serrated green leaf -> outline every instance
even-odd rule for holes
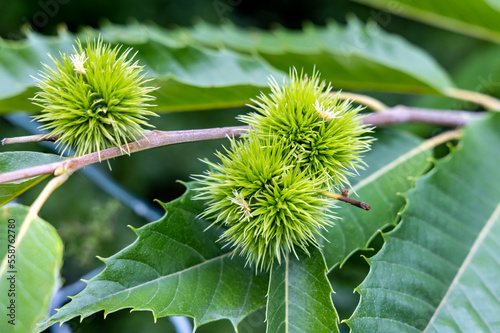
[[[221,108],[245,105],[262,90],[267,91],[268,78],[272,75],[280,82],[291,66],[311,72],[314,66],[322,73],[322,78],[332,82],[335,87],[341,89],[356,89],[443,94],[454,85],[443,69],[426,53],[397,36],[390,35],[373,25],[363,26],[357,20],[344,27],[332,23],[327,28],[308,26],[298,33],[282,29],[274,32],[242,30],[230,25],[216,27],[201,23],[191,30],[179,28],[172,30],[138,24],[126,26],[108,25],[99,30],[88,29],[77,35],[64,31],[57,37],[48,37],[35,33],[29,33],[26,40],[18,42],[0,40],[0,113],[16,110],[39,111],[28,99],[36,93],[35,80],[29,76],[36,76],[42,62],[52,64],[46,53],[57,56],[59,52],[71,52],[73,40],[77,37],[84,39],[96,36],[100,33],[105,41],[130,47],[139,52],[137,58],[160,89],[155,94],[159,112]]]
[[[326,263],[320,251],[312,247],[308,255],[299,251],[297,259],[293,254],[288,254],[281,265],[276,263],[272,269],[270,276],[266,317],[267,325],[267,332],[277,333],[282,332],[313,332],[317,333],[326,332],[338,332],[337,322],[338,316],[332,303],[331,296],[332,289],[326,275],[327,270]]]
[[[493,115],[473,123],[466,128],[462,141],[450,158],[438,163],[431,173],[417,181],[416,188],[408,194],[408,205],[404,212],[402,221],[394,231],[387,234],[385,243],[380,253],[368,260],[371,266],[370,272],[366,279],[358,288],[361,298],[360,304],[348,322],[354,332],[417,332],[424,331],[455,332],[474,331],[495,332],[499,330],[500,297],[498,284],[500,273],[499,265],[500,257],[497,251],[499,242],[500,188],[497,181],[500,177],[500,135],[498,131],[500,116]]]
[[[448,290],[426,328],[425,332],[442,332],[451,329],[462,332],[481,331],[495,332],[500,330],[500,320],[498,316],[500,309],[500,266],[499,262],[500,254],[500,204],[489,219],[475,241]],[[455,319],[458,313],[461,320]]]
[[[143,26],[134,25],[127,28],[127,32],[118,37],[104,30],[102,34],[104,41],[115,44],[123,44],[124,48],[131,47],[138,52],[137,58],[141,65],[146,65],[145,70],[153,80],[152,84],[161,88],[153,94],[157,97],[155,111],[162,112],[222,108],[245,105],[249,100],[267,88],[268,79],[271,74],[281,80],[285,74],[252,55],[246,55],[226,50],[215,50],[172,43],[168,38],[169,30],[163,30],[163,37]],[[39,107],[35,106],[28,99],[36,93],[35,81],[31,76],[37,76],[43,62],[52,66],[52,61],[48,58],[47,53],[57,57],[60,52],[72,52],[72,46],[77,37],[84,39],[97,37],[101,31],[89,29],[78,35],[63,31],[58,37],[48,37],[33,32],[29,33],[26,40],[16,42],[0,40],[0,113],[22,109],[28,111],[39,111]]]
[[[24,236],[20,234],[21,227],[28,211],[28,207],[17,205],[13,205],[0,209],[0,254],[2,259],[0,269],[0,307],[2,311],[2,320],[0,320],[0,332],[24,333],[35,331],[37,323],[48,316],[50,300],[54,291],[60,285],[59,273],[62,263],[63,244],[55,229],[47,222],[37,217],[32,222]],[[13,304],[16,309],[11,309]]]
[[[453,69],[452,74],[457,86],[467,90],[485,94],[496,97],[500,97],[500,63],[497,61],[500,56],[500,45],[488,45],[488,46],[478,49],[465,58]],[[473,103],[454,99],[428,95],[422,95],[415,99],[414,104],[423,107],[438,109],[448,109],[455,110],[475,108]]]
[[[62,34],[57,38],[44,37],[37,34],[28,34],[26,40],[17,42],[0,39],[0,101],[0,112],[4,112],[10,110],[17,110],[11,108],[18,106],[28,106],[19,109],[29,110],[33,110],[30,101],[23,96],[24,101],[20,101],[17,97],[29,88],[36,86],[34,80],[31,76],[36,76],[38,71],[41,67],[40,62],[50,63],[50,59],[47,54],[57,55],[61,52],[67,52],[71,51],[72,39],[69,34]],[[27,97],[34,97],[32,95]]]
[[[241,52],[251,54],[257,53],[276,68],[285,71],[291,66],[308,71],[315,67],[322,74],[322,78],[332,82],[335,87],[341,89],[357,89],[442,94],[454,86],[447,74],[427,53],[398,36],[388,34],[372,23],[364,27],[358,20],[351,20],[346,27],[331,23],[326,27],[306,26],[303,31],[298,32],[281,29],[271,32],[254,30],[250,31],[228,25],[217,27],[203,23],[184,31],[183,36],[200,44],[218,48],[222,46]]]
[[[366,249],[367,245],[377,232],[387,226],[396,222],[398,212],[404,207],[405,201],[399,193],[408,191],[414,182],[410,177],[415,178],[421,174],[429,167],[430,147],[420,139],[412,135],[396,131],[380,130],[376,136],[377,140],[373,146],[372,150],[367,153],[364,159],[368,166],[365,170],[361,170],[359,176],[350,179],[354,191],[350,196],[355,196],[354,192],[358,194],[357,199],[368,203],[373,208],[368,212],[345,203],[337,204],[342,207],[334,212],[341,218],[335,225],[324,230],[322,234],[325,240],[319,239],[323,245],[322,249],[329,269],[345,262],[352,253],[359,249]]]
[[[254,270],[245,266],[244,258],[237,256],[233,257],[216,242],[222,231],[215,228],[206,229],[210,223],[196,217],[203,211],[202,202],[192,200],[194,184],[190,183],[186,192],[181,198],[164,205],[167,214],[160,220],[149,224],[137,230],[138,239],[131,245],[115,255],[103,261],[108,265],[103,272],[89,281],[86,289],[75,297],[46,322],[42,326],[42,330],[57,322],[64,322],[76,316],[86,317],[103,309],[105,315],[126,308],[134,310],[150,310],[155,318],[167,316],[182,315],[193,317],[196,327],[209,322],[226,318],[236,327],[248,315],[264,307],[268,278],[266,274],[256,275]]]
[[[466,0],[448,1],[418,0],[420,1],[397,0],[389,2],[382,0],[353,0],[355,1],[381,9],[391,14],[400,15],[408,17],[422,22],[465,34],[499,43],[500,41],[500,29],[498,22],[500,19],[500,3],[495,0],[480,0],[470,1]]]
[[[3,173],[40,165],[61,161],[61,157],[57,155],[32,152],[5,152],[0,154],[0,173]],[[44,175],[2,184],[0,184],[0,206],[1,206],[10,201],[41,181],[49,175]]]
[[[137,231],[140,237],[134,245],[106,261],[109,267],[96,281],[92,280],[86,290],[65,307],[55,316],[51,320],[60,320],[65,321],[73,317],[81,315],[85,317],[102,309],[107,313],[126,307],[141,309],[141,300],[134,297],[126,298],[123,304],[121,298],[124,292],[139,284],[144,287],[150,283],[135,281],[120,280],[120,284],[129,286],[128,289],[115,291],[111,290],[102,291],[103,283],[102,280],[114,280],[114,276],[135,269],[127,265],[119,265],[122,260],[134,254],[134,260],[143,260],[152,256],[146,250],[145,244],[154,243],[146,238],[146,230],[150,233],[149,228],[157,229],[162,225],[175,223],[183,225],[183,233],[193,235],[191,241],[199,242],[199,247],[218,248],[213,244],[220,233],[212,233],[211,228],[204,233],[201,231],[208,225],[205,221],[195,220],[195,216],[200,213],[203,209],[198,203],[190,201],[191,192],[189,190],[184,197],[167,205],[167,215],[165,219],[155,222],[158,226],[147,226]],[[390,222],[394,221],[397,211],[403,206],[403,200],[396,196],[395,189],[388,185],[392,184],[401,190],[400,183],[409,188],[411,182],[405,178],[410,175],[415,176],[421,173],[426,164],[425,158],[430,154],[418,144],[422,142],[415,137],[395,131],[382,131],[377,136],[378,140],[373,150],[373,154],[367,157],[371,167],[361,172],[361,176],[354,179],[354,183],[357,179],[370,178],[370,174],[375,174],[374,179],[381,179],[385,181],[376,184],[395,192],[388,195],[398,201],[399,206],[395,205],[389,210]],[[180,311],[174,312],[178,305],[174,302],[170,311],[160,314],[155,314],[157,317],[178,314],[193,316],[196,322],[198,315],[196,307],[203,307],[202,302],[193,305],[194,309],[184,308]],[[351,251],[343,252],[328,251],[333,266],[341,260],[345,260]],[[231,260],[225,256],[224,263],[238,271],[236,267],[243,267],[244,263],[238,258]],[[256,299],[264,295],[262,289],[252,287],[248,292],[251,297]],[[203,288],[194,281],[188,281],[190,277],[182,279],[187,284],[183,287],[187,290],[191,288]],[[202,268],[204,276],[209,276],[212,268],[207,267],[213,264],[195,262]],[[213,314],[213,318],[220,317],[222,313],[227,313],[230,308],[217,308]],[[181,293],[176,302],[180,302],[184,299],[191,299],[195,296],[190,295],[186,291]],[[165,241],[164,250],[168,259],[162,259],[166,262],[172,262],[167,253],[173,251]],[[238,275],[231,277],[241,282],[241,288],[248,282],[248,278],[242,278]],[[167,294],[174,286],[165,283],[163,294]],[[397,161],[395,166],[385,169],[383,165],[390,161]],[[173,273],[167,273],[160,281],[168,281]],[[230,318],[235,326],[244,316],[240,319]],[[214,319],[205,319],[205,321],[198,321],[197,326]],[[380,175],[386,176],[386,172],[392,181],[387,184],[387,179]],[[366,239],[362,239],[360,244],[364,246],[371,235]],[[216,259],[226,254],[222,251],[216,255]],[[183,275],[195,274],[188,269]],[[149,278],[153,283],[157,279],[156,275]],[[173,235],[179,230],[173,229],[168,233]],[[293,273],[292,279],[297,279],[297,273]],[[249,314],[251,310],[244,310],[245,315]],[[203,255],[208,260],[212,255]],[[370,214],[363,211],[367,219]],[[185,215],[182,219],[178,218],[179,214]],[[213,291],[213,287],[202,287]],[[331,230],[332,235],[338,230]],[[267,280],[262,276],[261,282]],[[187,208],[190,214],[184,213]],[[137,252],[138,247],[144,250]],[[306,304],[296,304],[300,306],[306,306]],[[232,305],[238,310],[237,304]],[[335,322],[333,316],[331,324]],[[261,302],[260,307],[265,306]],[[259,307],[253,307],[254,311]],[[106,290],[107,284],[103,285]],[[116,307],[117,302],[121,305]],[[410,152],[409,156],[404,154]],[[341,212],[346,208],[342,207]],[[172,215],[175,211],[177,215]],[[376,227],[372,232],[376,232]],[[321,263],[325,259],[321,258]],[[148,280],[147,276],[143,279]],[[96,297],[91,295],[100,295]]]

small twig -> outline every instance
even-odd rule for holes
[[[320,194],[322,195],[336,200],[345,202],[357,207],[365,210],[369,210],[372,208],[367,203],[356,200],[345,195],[343,194],[347,194],[347,190],[343,189],[345,190],[342,190],[342,194],[333,193],[328,191],[321,191]]]
[[[365,95],[353,93],[345,92],[340,92],[339,95],[339,99],[344,100],[349,99],[347,100],[352,100],[359,104],[365,105],[366,106],[370,109],[377,112],[379,111],[383,111],[389,109],[389,107],[380,101],[372,97]]]
[[[56,141],[58,138],[58,136],[50,135],[29,135],[31,136],[26,136],[9,138],[5,138],[1,141],[3,146],[4,145],[20,143],[38,142],[47,141]]]
[[[484,112],[455,111],[453,110],[438,110],[401,106],[396,106],[384,111],[370,114],[363,119],[364,122],[375,126],[385,126],[393,124],[412,123],[422,123],[442,126],[459,127],[466,125],[473,119],[480,117]]]
[[[500,111],[500,100],[494,97],[484,94],[478,92],[460,89],[454,88],[446,90],[445,94],[450,97],[478,104],[484,107],[489,110]]]

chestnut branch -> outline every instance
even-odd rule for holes
[[[81,168],[91,164],[123,155],[124,151],[130,153],[153,148],[182,143],[219,139],[229,136],[237,137],[248,130],[247,126],[230,127],[176,131],[147,131],[144,138],[120,147],[115,147],[78,157],[72,157],[62,161],[9,172],[0,174],[0,184],[12,181],[47,174],[53,174],[59,167],[71,174]],[[384,126],[403,123],[424,123],[443,126],[458,127],[465,125],[471,120],[481,116],[481,112],[454,111],[434,110],[402,106],[397,106],[384,111],[370,114],[362,119],[363,123],[378,126]],[[53,141],[57,138],[40,135],[35,135],[26,137],[8,138],[2,140],[3,145],[8,144],[30,142],[37,142],[47,140]]]

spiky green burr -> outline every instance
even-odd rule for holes
[[[299,75],[295,69],[290,72],[289,83],[281,86],[273,79],[270,84],[271,94],[262,94],[254,101],[255,105],[250,105],[257,111],[240,117],[243,122],[247,123],[258,136],[275,136],[287,146],[296,160],[299,167],[304,170],[314,179],[325,179],[324,185],[327,189],[338,191],[349,184],[347,177],[353,175],[356,169],[363,166],[362,154],[368,150],[373,139],[365,134],[371,131],[370,127],[363,125],[359,113],[360,107],[355,108],[349,100],[339,100],[339,95],[331,93],[332,88],[323,81],[320,81],[318,72],[314,72],[312,76]]]
[[[276,259],[279,263],[286,253],[295,252],[296,246],[307,253],[307,247],[311,245],[318,246],[315,235],[319,235],[318,229],[332,224],[333,218],[327,214],[326,210],[331,204],[328,200],[320,196],[318,190],[320,182],[311,180],[306,173],[293,165],[293,159],[283,144],[273,139],[265,140],[257,139],[251,135],[239,141],[232,140],[230,149],[226,149],[226,154],[217,153],[221,163],[213,163],[206,161],[210,166],[210,170],[198,177],[200,183],[198,199],[207,199],[207,208],[202,216],[214,218],[216,224],[222,223],[228,229],[221,235],[221,241],[246,257],[248,264],[253,265],[259,270],[268,269]]]
[[[54,66],[43,64],[43,69],[36,80],[40,90],[31,101],[42,108],[41,114],[34,118],[43,123],[42,129],[50,130],[49,135],[58,136],[57,143],[62,147],[62,153],[72,146],[76,151],[76,156],[97,152],[110,147],[117,147],[145,136],[143,127],[152,127],[148,122],[148,117],[157,115],[148,109],[154,105],[148,104],[155,99],[149,94],[157,88],[146,85],[150,80],[145,78],[143,67],[138,65],[138,61],[134,61],[134,55],[130,56],[131,49],[122,50],[120,46],[111,47],[100,39],[88,40],[85,47],[77,39],[73,54],[60,54],[60,59],[50,56]],[[120,148],[124,153],[128,153],[127,149]]]

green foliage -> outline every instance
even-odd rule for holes
[[[30,152],[5,152],[0,154],[0,172],[3,173],[35,166],[57,162],[61,160],[59,156],[51,154],[45,154]],[[6,203],[12,200],[21,194],[47,177],[48,176],[38,176],[11,182],[4,184],[0,184],[0,206],[2,206]]]
[[[224,318],[229,319],[235,328],[248,315],[265,306],[265,295],[267,288],[267,276],[263,274],[256,275],[254,270],[244,267],[244,260],[238,256],[231,258],[231,254],[217,243],[222,231],[212,228],[205,231],[210,223],[196,217],[203,211],[203,203],[191,199],[195,193],[192,188],[194,184],[189,183],[185,194],[180,198],[168,204],[163,204],[167,214],[160,220],[149,224],[139,229],[134,229],[138,237],[134,243],[110,258],[103,259],[107,267],[102,273],[89,281],[86,289],[60,310],[47,322],[42,325],[41,330],[58,321],[64,322],[76,316],[86,317],[93,313],[104,310],[105,315],[127,307],[134,311],[150,310],[155,318],[176,315],[186,315],[194,318],[196,327],[212,321]]]
[[[417,137],[396,131],[384,131],[378,130],[375,136],[376,140],[372,150],[366,153],[364,160],[368,166],[366,170],[361,170],[359,176],[350,178],[353,190],[361,198],[372,206],[371,210],[367,212],[353,206],[345,204],[336,212],[338,219],[333,227],[329,227],[322,231],[322,251],[330,270],[337,265],[341,265],[356,251],[360,249],[369,250],[368,245],[377,232],[389,225],[393,225],[397,221],[398,215],[405,205],[405,199],[399,194],[406,192],[411,188],[415,178],[428,169],[431,153],[427,142],[423,142]]]
[[[67,75],[88,75],[83,49],[72,50],[73,40],[98,37],[113,47],[123,44],[115,58],[126,57],[128,47],[138,51],[137,59],[148,68],[145,79],[154,84],[158,112],[217,109],[244,105],[261,92],[252,114],[240,118],[254,128],[240,142],[233,139],[223,153],[217,153],[220,163],[207,162],[211,169],[194,183],[187,184],[186,194],[164,206],[167,214],[161,219],[134,230],[138,238],[132,245],[104,260],[107,269],[88,282],[87,288],[43,323],[39,330],[80,316],[84,318],[101,311],[106,315],[124,309],[151,311],[154,318],[182,315],[193,318],[196,330],[221,331],[211,325],[224,318],[238,332],[248,332],[251,318],[262,316],[269,332],[338,332],[346,316],[352,332],[497,331],[500,299],[498,280],[499,190],[499,116],[492,115],[468,126],[457,148],[438,147],[436,156],[450,155],[432,166],[434,141],[426,139],[442,131],[434,126],[396,126],[390,130],[376,129],[372,150],[364,152],[370,139],[352,139],[367,131],[356,122],[358,109],[318,91],[325,88],[313,72],[318,70],[334,89],[433,94],[432,99],[385,94],[387,104],[433,105],[454,109],[477,108],[469,102],[445,100],[442,96],[460,97],[455,86],[496,95],[498,48],[479,41],[427,28],[416,34],[397,29],[411,22],[392,19],[399,14],[498,43],[498,5],[489,0],[449,3],[393,1],[391,7],[379,0],[358,0],[376,7],[389,9],[390,29],[417,41],[446,64],[453,78],[427,53],[398,36],[388,34],[371,23],[365,25],[352,18],[344,27],[332,22],[323,27],[306,23],[301,31],[279,27],[269,31],[239,28],[230,24],[197,23],[193,27],[168,29],[136,23],[122,26],[108,23],[99,29],[85,29],[75,35],[63,29],[55,38],[29,32],[26,40],[15,42],[0,40],[0,113],[18,110],[41,111],[27,100],[37,92],[32,75],[52,60],[46,54],[63,53]],[[22,267],[29,275],[18,276],[36,289],[25,291],[42,306],[22,305],[28,311],[17,318],[29,327],[46,317],[50,292],[58,285],[61,245],[52,228],[49,250],[37,242],[45,233],[35,228],[49,225],[36,218],[18,250],[47,267],[38,286],[33,267]],[[176,170],[189,169],[167,150],[164,157],[117,159],[114,173],[123,183],[150,196],[175,196],[160,184],[160,179],[189,177],[186,173],[167,174],[168,163],[177,164]],[[358,289],[362,299],[356,310],[345,307],[357,299],[336,298],[332,305],[330,280],[337,281],[340,269],[353,269],[351,265],[342,266],[358,250],[378,252],[379,242],[384,244],[382,250],[369,260],[370,273]],[[309,156],[319,132],[324,140],[322,148],[333,155],[345,143],[354,142],[339,173],[326,182],[323,162],[335,169],[327,157]],[[370,213],[341,202],[333,212],[333,202],[318,195],[318,188],[341,189],[343,184],[350,184],[350,196],[370,203]],[[34,153],[0,154],[0,172],[56,161]],[[216,118],[202,124],[200,113],[163,116],[161,129],[219,126]],[[72,230],[88,247],[79,252],[96,254],[83,231],[99,232],[99,225],[106,228],[113,209],[102,204],[104,210],[94,224]],[[13,199],[39,181],[41,177],[0,185],[0,204]],[[307,83],[317,91],[299,90],[298,76],[285,77],[291,66],[309,75]],[[334,130],[336,106],[347,110],[341,120],[348,133]],[[26,207],[2,207],[1,214],[25,216]],[[270,76],[290,84],[284,88],[265,86]],[[182,149],[183,160],[195,159],[194,144]],[[103,242],[123,228],[118,225],[101,232]],[[66,203],[82,198],[61,188]],[[388,226],[396,229],[371,242],[373,238]],[[306,135],[295,141],[291,129]],[[342,280],[352,291],[358,282]],[[71,253],[78,253],[80,242],[73,243]],[[282,140],[268,135],[270,131],[280,132]],[[260,235],[260,242],[249,243],[255,234]],[[302,115],[303,127],[292,121]],[[209,150],[195,153],[200,157],[210,155]],[[253,266],[270,269],[258,274]],[[366,8],[376,20],[381,14]],[[267,137],[256,141],[255,132]],[[292,95],[294,103],[282,102]],[[134,171],[124,170],[134,162]],[[45,258],[53,250],[55,259]],[[56,210],[62,205],[52,202]]]
[[[133,62],[133,57],[129,57],[130,49],[120,54],[121,47],[117,46],[112,49],[100,39],[92,41],[88,40],[85,49],[77,39],[78,51],[75,47],[73,55],[61,54],[60,60],[49,55],[55,66],[55,70],[46,64],[37,82],[42,91],[37,93],[33,99],[33,103],[43,108],[42,114],[34,118],[39,121],[45,123],[41,128],[51,131],[49,135],[58,136],[56,143],[63,145],[63,152],[71,147],[75,148],[77,157],[112,147],[118,147],[145,136],[142,126],[152,127],[147,121],[147,116],[157,116],[147,109],[154,98],[148,94],[156,89],[145,85],[149,80],[144,79],[145,74],[141,74],[143,67],[138,65],[138,61]]]
[[[500,30],[498,24],[500,17],[500,5],[497,1],[491,0],[482,0],[472,1],[462,0],[450,2],[451,6],[441,4],[432,0],[409,1],[399,0],[389,3],[382,0],[353,0],[369,5],[380,8],[394,14],[407,16],[420,21],[440,27],[476,37],[496,42],[500,42]]]
[[[309,70],[315,68],[322,73],[322,78],[330,82],[337,88],[347,89],[406,92],[413,93],[428,93],[446,95],[447,90],[455,86],[446,72],[427,53],[398,36],[388,34],[372,23],[365,26],[357,20],[351,19],[345,27],[332,22],[323,27],[305,25],[303,31],[298,32],[282,29],[271,31],[247,30],[227,24],[220,27],[201,23],[190,29],[183,31],[181,36],[185,39],[215,48],[223,46],[244,54],[257,54],[274,67],[286,72],[292,66]]]
[[[371,266],[370,274],[358,289],[362,297],[361,302],[353,316],[348,322],[353,331],[396,331],[403,332],[428,331],[441,332],[446,330],[459,331],[496,331],[500,328],[497,316],[500,298],[498,291],[498,246],[496,230],[498,230],[500,193],[499,188],[491,179],[500,179],[500,150],[500,136],[497,129],[500,124],[500,115],[493,115],[473,124],[465,131],[462,142],[450,158],[438,163],[431,173],[417,181],[416,188],[409,193],[407,197],[409,203],[403,214],[402,221],[395,230],[385,236],[386,241],[380,253],[368,260]],[[476,156],[488,156],[480,161]]]
[[[456,79],[460,86],[467,89],[485,93],[495,96],[500,95],[499,83],[500,73],[500,64],[496,61],[500,55],[500,46],[496,45],[489,45],[486,48],[479,50],[464,60],[456,70]]]
[[[251,308],[256,309],[266,306],[267,278],[265,272],[255,276],[255,270],[248,268],[242,269],[246,263],[241,256],[231,256],[229,249],[223,250],[217,241],[225,230],[211,228],[205,231],[211,222],[194,218],[204,211],[206,203],[191,200],[196,193],[193,189],[194,183],[189,183],[187,192],[179,199],[165,205],[167,213],[163,219],[136,231],[139,236],[138,240],[128,248],[107,260],[108,270],[89,282],[88,288],[54,316],[43,328],[56,321],[65,321],[80,315],[86,316],[104,309],[106,314],[115,311],[122,306],[140,308],[134,296],[122,305],[123,293],[140,288],[135,293],[141,296],[142,288],[149,291],[151,284],[166,281],[159,286],[165,289],[166,296],[156,298],[154,304],[173,304],[163,316],[170,314],[194,316],[197,326],[220,318],[214,313],[237,313],[241,310],[242,317],[229,318],[236,327],[246,314],[255,310],[245,310],[249,304],[244,299],[255,300]],[[380,207],[374,206],[377,218],[377,224],[370,213],[363,211],[359,215],[344,203],[337,214],[342,218],[323,235],[332,241],[323,243],[321,249],[327,259],[327,266],[322,258],[318,261],[318,253],[312,246],[308,250],[315,260],[301,254],[301,259],[297,261],[290,256],[295,263],[295,269],[289,272],[289,278],[298,281],[306,277],[315,277],[339,263],[343,262],[359,247],[364,247],[377,229],[393,222],[397,212],[404,206],[404,201],[396,195],[396,191],[407,191],[413,182],[407,177],[416,177],[426,169],[430,149],[414,136],[393,131],[383,131],[376,135],[377,140],[372,151],[367,152],[366,160],[371,167],[361,171],[361,176],[367,181],[358,183],[358,176],[349,180],[359,192],[363,191],[371,198],[378,198]],[[127,275],[133,268],[132,264],[138,260],[164,273],[164,279],[154,275],[130,283],[138,285],[116,291],[118,277]],[[197,318],[202,309],[209,307],[210,297],[199,296],[202,291],[213,294],[218,282],[227,288],[218,289],[214,296],[215,300],[230,299],[232,303],[227,309],[220,303],[211,307],[212,314],[202,319]],[[323,292],[314,294],[323,301],[331,293],[322,281]],[[175,291],[171,284],[177,275],[182,276],[183,284]],[[296,307],[307,307],[310,301],[307,297],[294,301]],[[191,257],[196,255],[189,249],[198,250],[206,261],[198,256],[196,261]],[[205,278],[196,283],[192,281],[199,273]],[[313,273],[308,273],[302,265],[305,260]],[[248,283],[248,295],[242,292],[244,283]],[[382,197],[392,201],[388,210]],[[306,317],[299,325],[307,325]],[[328,308],[324,308],[321,313],[328,313]],[[362,233],[357,225],[363,225]],[[353,226],[353,216],[357,217]],[[385,164],[392,166],[384,169]],[[161,269],[153,265],[161,265]],[[182,308],[183,301],[187,302]]]
[[[0,305],[3,311],[3,317],[0,323],[0,331],[17,333],[32,332],[36,329],[36,323],[47,317],[51,298],[54,292],[60,285],[59,274],[62,264],[63,244],[55,229],[47,222],[37,217],[32,221],[24,236],[20,232],[29,208],[19,205],[0,208],[0,255],[1,259],[0,276]],[[10,309],[6,311],[7,307],[11,305],[11,300],[15,300],[15,317],[5,316],[12,313]],[[7,321],[14,319],[15,326]],[[14,255],[12,258],[7,255]],[[15,278],[11,280],[13,274]]]
[[[332,290],[326,275],[326,268],[324,259],[319,249],[312,249],[309,254],[300,253],[296,258],[288,256],[283,264],[274,266],[270,276],[266,319],[268,332],[338,332],[337,323],[338,318],[330,296]],[[307,303],[307,309],[303,308]]]
[[[201,23],[192,28],[171,30],[139,24],[123,26],[109,24],[98,30],[87,29],[78,36],[65,31],[57,37],[48,37],[29,32],[27,39],[19,42],[0,41],[0,106],[0,112],[19,110],[39,111],[38,107],[29,104],[27,100],[36,92],[35,81],[29,76],[41,69],[40,62],[46,63],[51,62],[46,53],[54,54],[71,52],[74,39],[102,36],[103,40],[114,45],[120,44],[134,49],[147,69],[148,76],[159,89],[155,94],[158,112],[201,110],[238,106],[242,106],[266,87],[267,80],[270,74],[280,81],[291,66],[310,72],[314,67],[322,73],[322,78],[330,82],[336,87],[344,89],[392,91],[418,93],[444,94],[455,85],[444,70],[424,51],[396,36],[390,35],[373,25],[364,26],[358,21],[352,21],[345,27],[335,24],[324,27],[306,26],[303,32],[292,32],[281,30],[275,32],[247,31],[228,25],[217,27]]]
[[[147,67],[147,78],[155,79],[151,84],[160,88],[154,94],[156,98],[155,103],[159,112],[201,110],[239,106],[245,105],[250,97],[257,95],[266,84],[269,74],[281,78],[284,74],[276,70],[264,62],[252,56],[236,54],[227,50],[219,50],[215,51],[171,42],[170,32],[164,29],[161,35],[149,33],[145,25],[140,38],[135,38],[137,33],[126,32],[118,38],[102,33],[104,42],[111,42],[115,45],[121,44],[138,52],[141,64]],[[27,39],[17,42],[0,40],[0,112],[14,111],[19,109],[38,112],[41,108],[29,103],[29,99],[36,93],[35,80],[30,76],[43,69],[40,63],[52,63],[47,54],[72,53],[74,40],[78,38],[84,40],[97,37],[101,31],[87,30],[77,35],[65,32],[57,37],[48,37],[33,32],[29,33]]]

